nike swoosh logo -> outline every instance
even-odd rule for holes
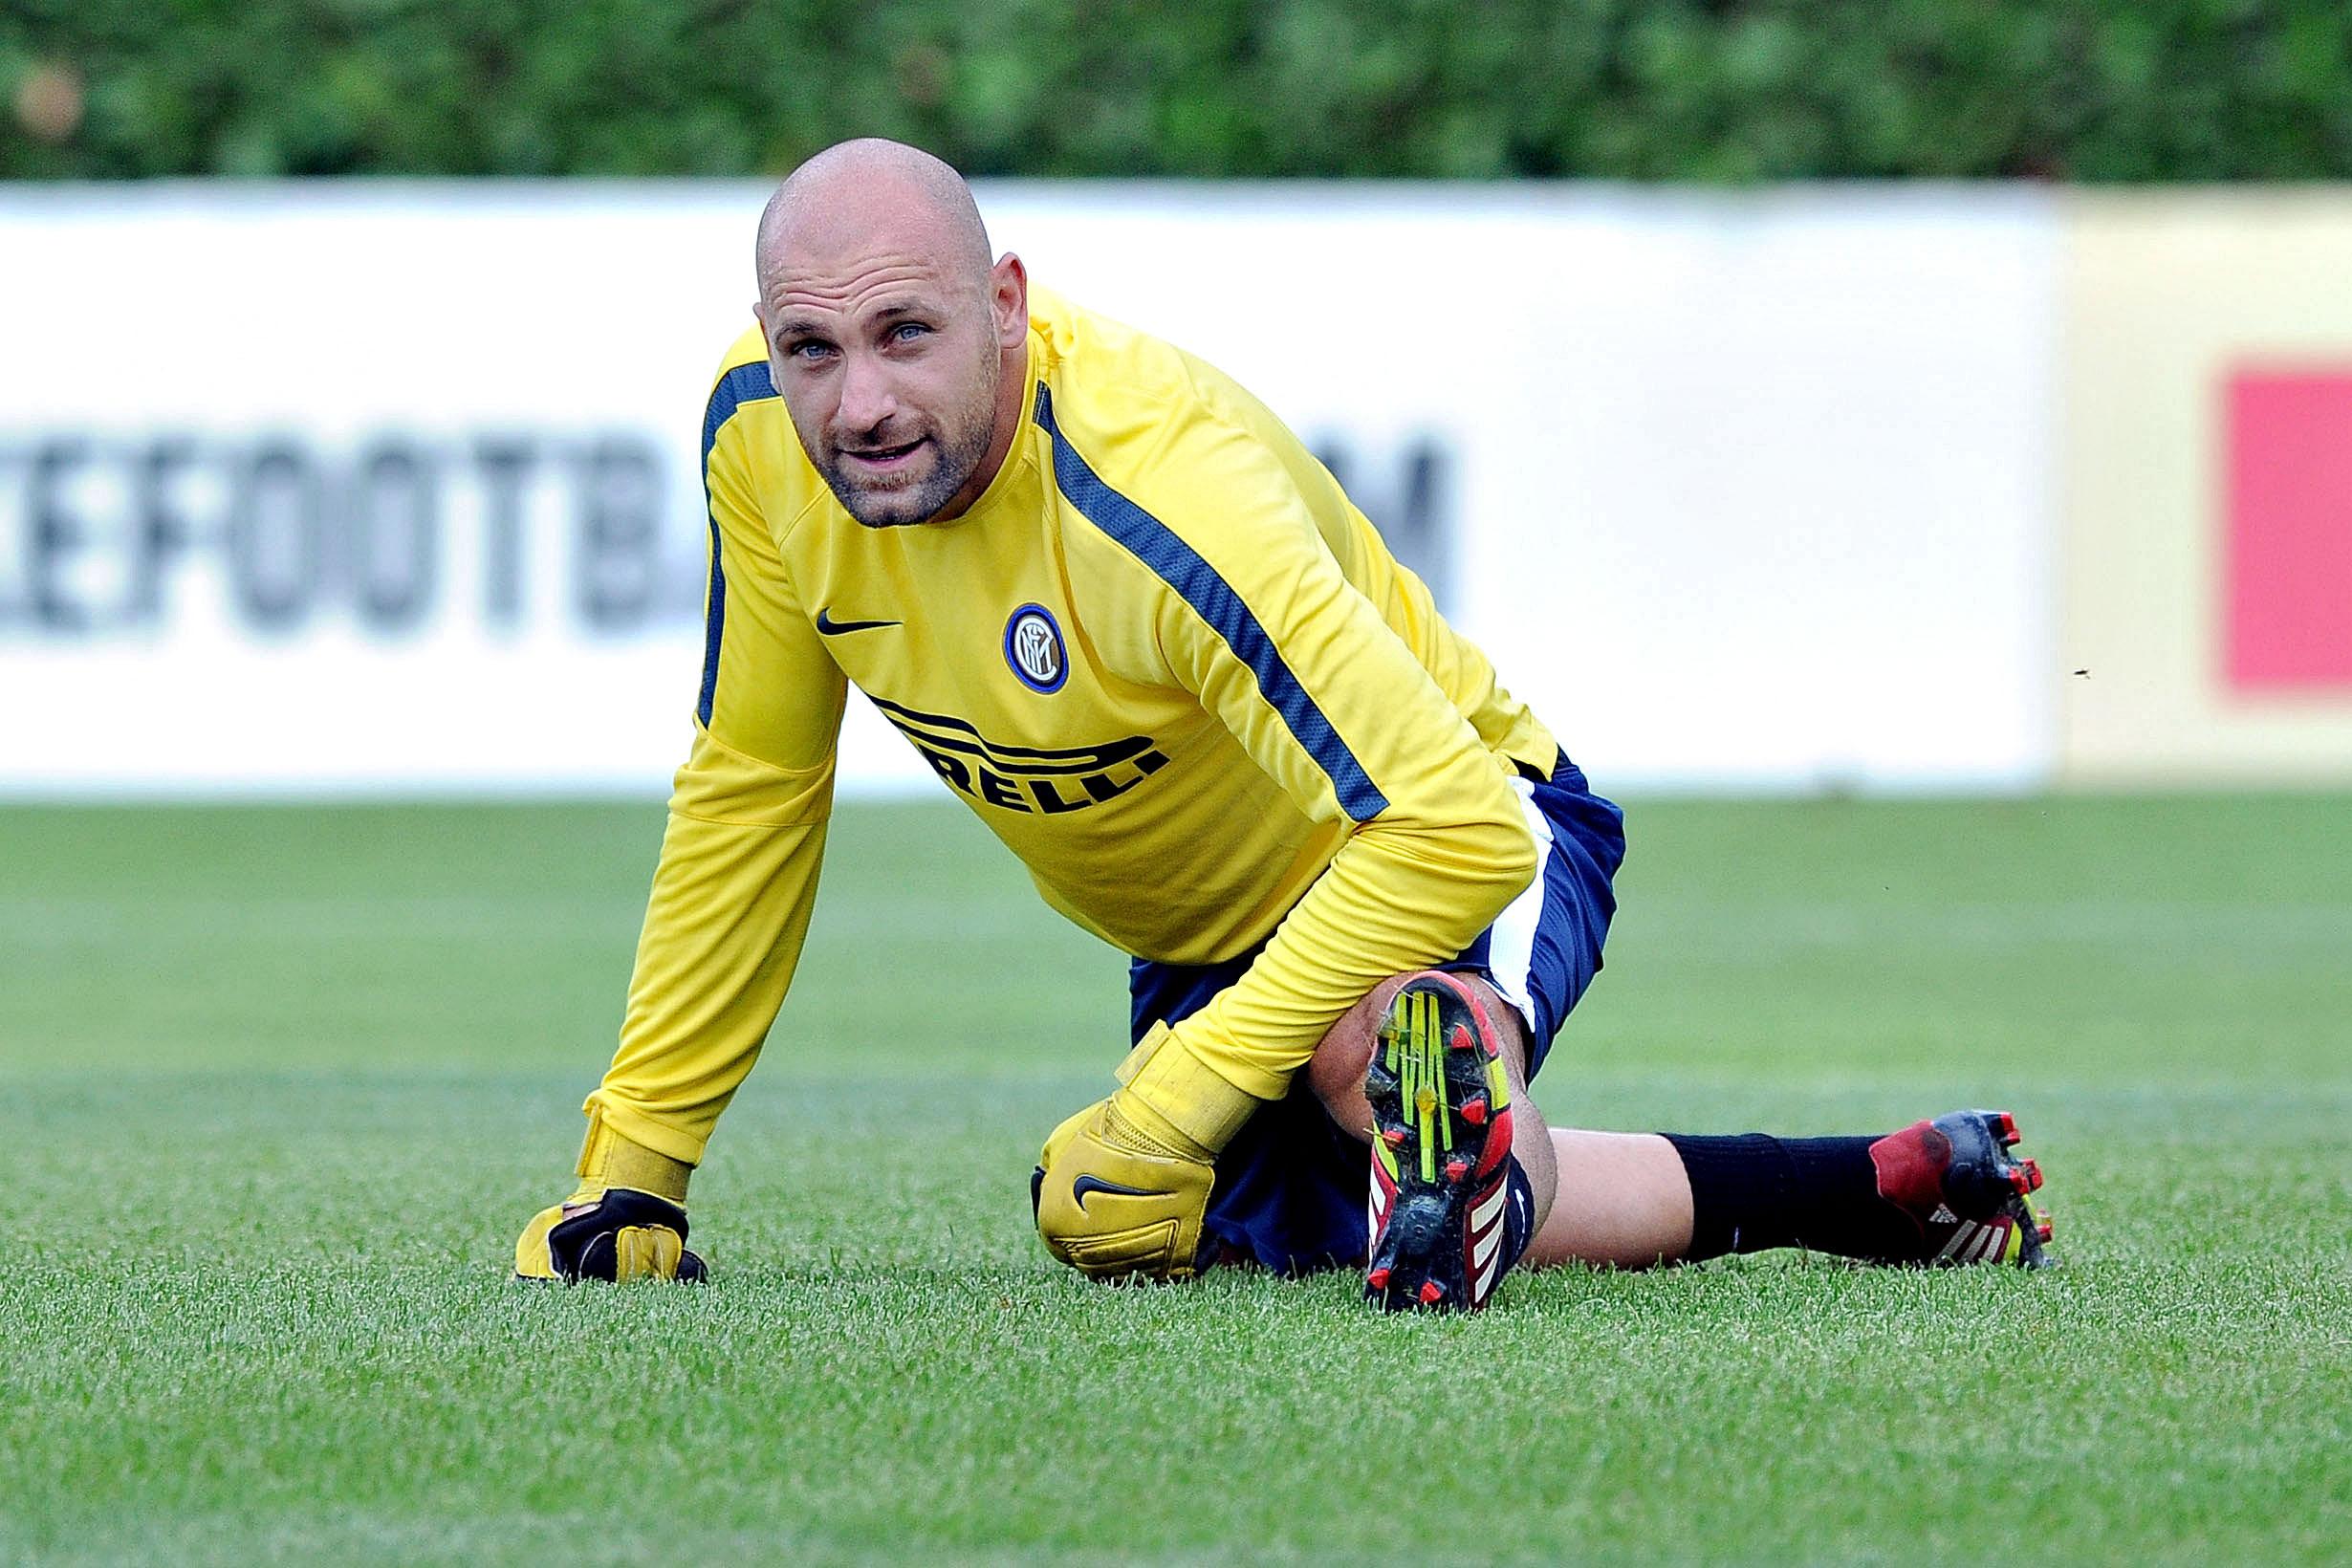
[[[902,621],[894,620],[880,620],[835,621],[829,617],[829,607],[820,608],[816,620],[816,628],[820,634],[829,636],[901,625]]]
[[[1143,1197],[1164,1197],[1172,1196],[1170,1192],[1130,1187],[1101,1180],[1090,1175],[1079,1175],[1073,1184],[1073,1194],[1078,1208],[1084,1212],[1087,1195],[1100,1193]]]

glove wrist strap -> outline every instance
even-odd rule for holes
[[[1231,1083],[1198,1056],[1162,1022],[1140,1042],[1116,1074],[1124,1086],[1120,1097],[1128,1115],[1173,1146],[1208,1161],[1223,1150],[1264,1102]]]
[[[631,1142],[613,1129],[602,1116],[592,1111],[589,1126],[577,1169],[584,1183],[576,1200],[595,1189],[621,1187],[646,1192],[681,1206],[685,1204],[692,1166]]]

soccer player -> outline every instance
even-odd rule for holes
[[[1051,1130],[1031,1182],[1035,1223],[1053,1255],[1093,1276],[1182,1279],[1217,1261],[1362,1269],[1366,1295],[1383,1307],[1480,1308],[1510,1266],[1579,1259],[1633,1266],[1797,1244],[1872,1260],[2038,1263],[2048,1232],[2007,1115],[1957,1112],[1878,1139],[1635,1136],[1547,1128],[1526,1092],[1563,1019],[1600,969],[1622,820],[1394,557],[1333,478],[1270,411],[1209,364],[1031,285],[1016,255],[994,257],[969,191],[951,168],[912,147],[860,140],[821,152],[783,182],[757,230],[755,323],[724,358],[702,431],[711,527],[707,634],[692,751],[677,781],[617,1055],[595,1094],[573,1197],[534,1217],[517,1244],[517,1273],[532,1278],[701,1277],[684,1212],[689,1173],[759,1050],[790,983],[816,897],[844,694],[854,684],[1026,864],[1048,904],[1131,955],[1132,1047],[1110,1094]]]

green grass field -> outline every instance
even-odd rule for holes
[[[531,1289],[507,1278],[513,1230],[567,1187],[581,1098],[608,1055],[661,816],[648,807],[0,811],[0,1561],[375,1561],[1538,1559],[2341,1562],[2352,1557],[2352,797],[1638,805],[1609,969],[1557,1048],[1538,1096],[1554,1120],[1635,1129],[1868,1131],[1966,1102],[2013,1106],[2046,1169],[2067,1268],[2052,1273],[1868,1271],[1790,1254],[1654,1273],[1517,1277],[1480,1319],[1379,1319],[1358,1307],[1354,1279],[1224,1275],[1188,1289],[1093,1289],[1055,1269],[1030,1234],[1025,1177],[1039,1137],[1060,1113],[1102,1092],[1123,1043],[1123,963],[1044,912],[1009,859],[953,806],[845,809],[801,982],[694,1188],[710,1289]]]

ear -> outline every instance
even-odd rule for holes
[[[991,270],[991,308],[1000,346],[1006,349],[1017,348],[1025,341],[1029,325],[1026,269],[1017,254],[1008,251]]]

